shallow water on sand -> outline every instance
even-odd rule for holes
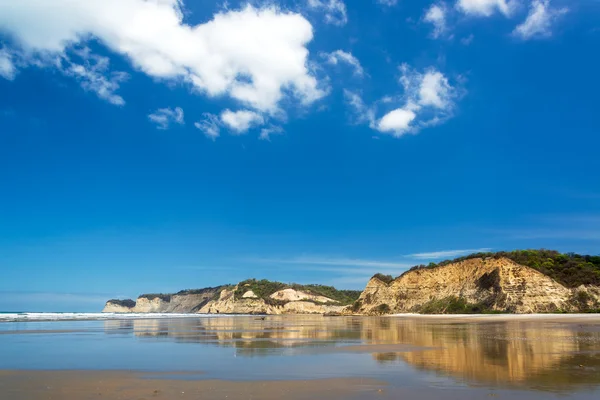
[[[600,399],[600,322],[572,323],[515,320],[509,321],[482,318],[475,320],[383,317],[257,316],[190,317],[183,318],[130,319],[36,322],[0,322],[0,370],[125,370],[144,371],[149,379],[168,371],[170,379],[211,379],[245,381],[272,380],[297,380],[335,378],[378,379],[393,388],[424,390],[451,398],[453,392],[458,399],[476,395],[509,395],[513,398],[554,398]]]

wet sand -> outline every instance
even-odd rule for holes
[[[21,400],[76,400],[103,399],[107,400],[196,399],[210,400],[217,399],[239,400],[258,399],[270,400],[331,399],[352,399],[369,398],[386,393],[386,383],[372,379],[338,379],[279,381],[239,381],[172,379],[172,373],[166,374],[152,373],[148,379],[145,374],[125,371],[0,371],[0,399]]]
[[[492,398],[518,400],[533,400],[564,399],[564,394],[525,392],[474,387],[467,388],[426,386],[420,387],[404,387],[392,386],[385,382],[374,379],[362,378],[346,378],[303,380],[272,380],[250,381],[220,380],[195,380],[188,372],[178,378],[173,377],[174,373],[149,373],[125,371],[35,371],[0,370],[0,400],[9,400],[176,400],[310,400],[316,399],[339,400],[439,400],[442,396],[444,400],[488,399]],[[572,399],[583,400],[596,399],[595,394],[578,393],[568,397]]]

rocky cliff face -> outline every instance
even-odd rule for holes
[[[244,292],[241,297],[236,297],[238,286],[232,287],[230,286],[204,290],[200,293],[193,293],[162,296],[142,295],[135,301],[125,301],[111,300],[107,302],[102,312],[131,313],[193,313],[216,314],[320,314],[340,312],[345,308],[337,302],[327,297],[313,295],[289,288],[275,292],[265,300],[259,297],[251,290]]]
[[[518,313],[554,312],[561,311],[576,312],[600,306],[600,288],[591,286],[572,289],[567,288],[545,275],[531,268],[517,264],[507,258],[493,259],[472,258],[468,260],[430,269],[411,270],[388,284],[375,277],[371,279],[355,305],[347,309],[348,313],[369,314],[404,313],[409,312],[445,312],[444,305],[448,303],[448,299],[454,299],[464,304],[479,307],[483,311],[497,311]]]
[[[240,299],[236,299],[235,294],[237,286],[230,290],[223,290],[218,299],[208,303],[198,312],[213,314],[217,313],[224,314],[321,314],[332,312],[340,312],[345,308],[333,300],[322,296],[316,296],[292,289],[286,289],[273,293],[269,298],[275,301],[266,301],[258,297],[251,291],[245,292]]]
[[[196,292],[191,292],[165,296],[151,295],[141,295],[135,302],[131,300],[127,301],[108,300],[102,312],[106,313],[110,312],[123,313],[195,313],[206,304],[219,294],[223,287],[209,288]],[[130,302],[128,307],[126,302]]]

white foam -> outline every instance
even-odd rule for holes
[[[216,317],[223,317],[226,315],[206,314],[182,314],[160,313],[38,313],[32,312],[30,313],[10,313],[0,314],[0,322],[14,322],[37,321],[58,321],[81,320],[111,320],[134,319],[157,319],[180,318]]]

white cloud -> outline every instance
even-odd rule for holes
[[[419,90],[419,104],[423,106],[431,106],[441,109],[449,108],[453,95],[453,89],[450,85],[447,78],[440,71],[431,70],[426,72],[422,79]]]
[[[67,76],[75,78],[80,84],[84,90],[91,91],[97,94],[98,97],[107,101],[112,104],[121,106],[125,104],[124,99],[119,95],[115,93],[119,88],[121,82],[127,80],[128,74],[121,72],[109,72],[109,58],[91,54],[88,48],[76,50],[75,54],[83,60],[81,64],[73,62],[71,58],[65,55],[55,60],[56,65],[61,72]]]
[[[259,139],[262,140],[270,141],[270,135],[275,134],[283,134],[284,131],[282,127],[276,126],[269,126],[271,127],[264,128],[262,129],[260,134]]]
[[[470,45],[474,39],[474,35],[472,34],[469,35],[465,37],[460,39],[461,44],[465,45],[466,46]]]
[[[456,4],[456,8],[466,14],[472,16],[489,17],[498,11],[507,16],[509,16],[517,6],[516,0],[458,0]]]
[[[181,107],[177,107],[173,109],[169,108],[162,108],[149,115],[148,114],[148,119],[152,122],[156,124],[158,129],[164,130],[168,129],[171,123],[173,122],[181,125],[184,124],[184,113]]]
[[[431,36],[434,38],[438,38],[445,33],[447,28],[446,23],[446,6],[443,2],[438,4],[432,4],[430,8],[426,12],[423,18],[423,20],[432,24],[434,28]]]
[[[80,44],[91,38],[98,40],[112,51],[126,56],[136,68],[154,78],[187,82],[199,91],[209,96],[228,96],[258,111],[277,114],[280,101],[288,95],[307,105],[326,95],[307,67],[308,52],[306,45],[314,38],[311,24],[300,14],[282,11],[274,7],[256,8],[250,5],[240,10],[226,10],[217,14],[208,22],[194,26],[184,23],[182,0],[88,0],[84,1],[62,0],[20,0],[16,2],[0,1],[0,30],[15,38],[15,43],[30,59],[46,54],[62,57],[73,44]],[[76,67],[72,74],[93,81],[89,88],[105,85]]]
[[[239,134],[244,133],[254,126],[261,125],[264,123],[264,118],[258,113],[247,110],[242,110],[234,112],[228,109],[227,109],[222,112],[220,119],[221,118],[222,123],[235,132]]]
[[[401,95],[391,96],[386,96],[371,106],[366,105],[360,94],[348,90],[344,91],[346,101],[353,110],[359,123],[368,123],[371,128],[383,133],[388,133],[398,137],[408,133],[415,134],[422,129],[440,124],[452,117],[456,99],[462,95],[462,90],[451,84],[445,75],[433,68],[429,68],[423,72],[419,72],[404,64],[399,67],[401,74],[399,81],[405,91]],[[385,108],[389,110],[380,119],[376,118],[377,108]]]
[[[356,123],[367,123],[373,128],[375,121],[375,111],[373,107],[368,107],[364,102],[360,94],[351,91],[347,89],[344,89],[344,96],[346,101],[350,106],[356,116]]]
[[[408,133],[418,133],[420,129],[440,124],[452,116],[452,112],[455,105],[455,100],[459,94],[458,90],[450,84],[447,78],[440,72],[432,68],[420,73],[403,64],[399,67],[402,74],[399,80],[404,89],[403,95],[395,98],[387,96],[384,104],[403,103],[402,105],[385,114],[375,125],[376,129],[385,133],[392,133],[396,138]]]
[[[553,9],[550,6],[549,0],[533,0],[531,4],[530,10],[526,20],[515,28],[513,34],[525,40],[535,38],[539,38],[548,37],[552,35],[551,29],[552,23],[562,15],[568,12],[568,8]]]
[[[347,11],[345,3],[341,0],[307,0],[307,6],[311,9],[325,13],[324,14],[325,22],[333,25],[342,26],[346,24],[348,20],[347,15]]]
[[[415,112],[407,108],[398,108],[384,115],[378,122],[377,129],[382,132],[392,132],[394,136],[398,137],[410,130],[411,124],[416,117]]]
[[[430,259],[432,260],[444,258],[456,257],[470,254],[483,252],[487,252],[491,251],[491,248],[480,248],[476,249],[449,250],[432,252],[418,253],[408,255],[407,257],[426,260]]]
[[[204,119],[200,121],[194,123],[194,126],[200,130],[209,138],[213,140],[220,136],[220,122],[219,117],[213,114],[207,113],[203,114]]]
[[[377,0],[378,3],[385,6],[393,6],[397,4],[398,0]]]
[[[8,80],[13,80],[16,75],[16,69],[13,63],[11,55],[4,49],[0,49],[0,76]]]
[[[360,76],[364,76],[364,70],[360,63],[358,59],[350,53],[342,50],[337,50],[330,53],[323,52],[319,54],[325,59],[327,63],[332,65],[336,65],[341,62],[345,63],[353,67],[355,75]]]

